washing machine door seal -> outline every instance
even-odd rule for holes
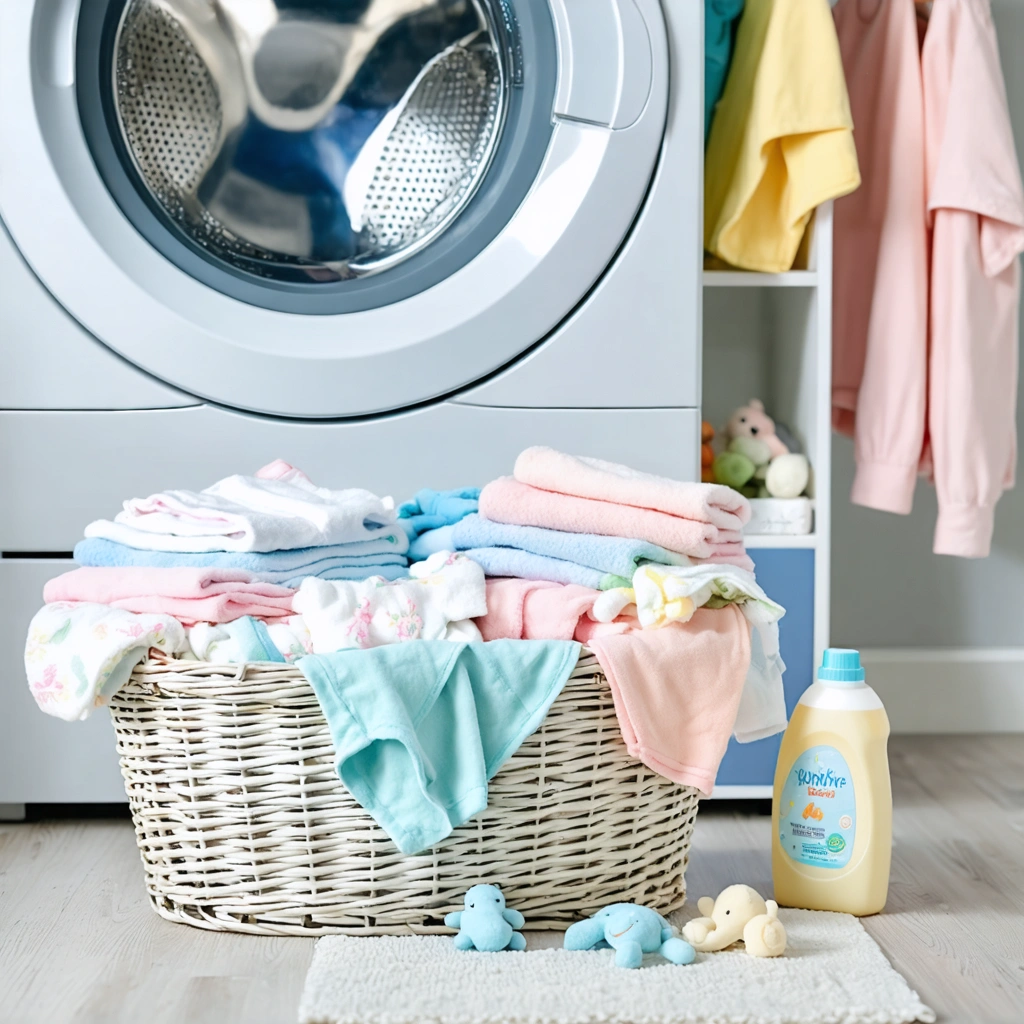
[[[456,391],[510,363],[556,327],[602,275],[627,234],[644,197],[660,152],[668,101],[668,52],[659,0],[549,0],[546,8],[521,0],[496,0],[527,29],[524,39],[543,39],[530,19],[549,19],[557,72],[546,147],[524,196],[482,248],[408,294],[344,312],[270,308],[219,289],[171,260],[146,238],[118,204],[92,157],[77,103],[76,35],[81,0],[38,0],[0,7],[0,85],[10,112],[0,123],[0,149],[11,155],[0,181],[0,213],[27,261],[58,301],[100,340],[143,369],[191,393],[226,406],[273,415],[316,418],[356,417],[406,408]],[[547,59],[543,53],[522,53],[523,65]],[[429,269],[433,241],[418,253]],[[470,215],[463,210],[452,222],[453,231]]]

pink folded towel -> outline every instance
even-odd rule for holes
[[[519,482],[548,491],[657,511],[682,518],[712,524],[724,530],[738,531],[751,519],[751,506],[746,498],[732,489],[722,485],[679,481],[637,471],[626,466],[587,457],[572,456],[547,447],[539,446],[525,449],[515,462],[514,476]]]
[[[511,477],[502,477],[488,484],[480,495],[480,513],[484,517],[498,522],[573,532],[640,539],[701,561],[732,564],[752,571],[753,563],[745,551],[741,531],[654,510],[550,491],[524,484]]]
[[[700,608],[688,622],[621,635],[599,636],[589,642],[610,684],[620,728],[629,753],[661,775],[683,785],[691,785],[710,796],[717,772],[732,732],[751,658],[750,627],[739,608],[732,605],[717,609]]]
[[[486,581],[488,614],[475,620],[485,641],[500,639],[524,639],[579,640],[587,643],[592,636],[617,634],[638,626],[638,620],[621,618],[609,623],[593,622],[587,615],[601,592],[577,585],[564,585],[552,582],[505,578],[494,578]]]
[[[200,622],[223,623],[245,616],[267,619],[276,619],[293,614],[292,602],[295,591],[282,586],[260,582],[248,571],[218,568],[85,567],[63,574],[44,585],[44,602],[87,602],[106,605],[135,613],[169,614],[187,626]]]

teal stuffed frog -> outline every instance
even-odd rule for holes
[[[504,897],[500,889],[492,885],[480,884],[469,889],[464,898],[464,910],[450,913],[445,918],[445,926],[460,930],[453,940],[457,949],[495,952],[507,949],[519,951],[526,949],[526,939],[517,930],[523,927],[526,921],[520,912],[506,907]]]
[[[615,963],[619,968],[640,968],[644,953],[657,953],[676,965],[690,964],[695,958],[695,950],[689,943],[675,936],[667,920],[655,911],[635,904],[621,903],[607,906],[589,919],[574,924],[565,932],[564,945],[565,950],[584,950],[609,946],[616,950]]]

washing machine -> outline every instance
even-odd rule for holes
[[[64,570],[87,521],[113,515],[125,498],[171,487],[193,488],[283,457],[328,487],[361,486],[402,499],[419,488],[476,485],[508,472],[522,447],[543,443],[686,479],[697,476],[700,390],[703,4],[653,0],[4,0],[0,5],[0,489],[0,644],[4,709],[0,713],[0,804],[123,800],[107,716],[70,726],[39,714],[24,685],[21,657],[25,631],[46,579]]]

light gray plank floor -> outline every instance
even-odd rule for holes
[[[12,1024],[180,1024],[287,1024],[293,1022],[313,940],[240,936],[205,932],[161,921],[147,906],[130,822],[91,820],[0,825],[0,1021]],[[900,737],[890,745],[896,811],[892,882],[887,912],[864,922],[892,962],[945,1021],[961,1024],[1020,1024],[1024,1019],[1024,737]],[[740,880],[770,893],[769,817],[706,804],[699,815],[687,879],[691,900]]]

